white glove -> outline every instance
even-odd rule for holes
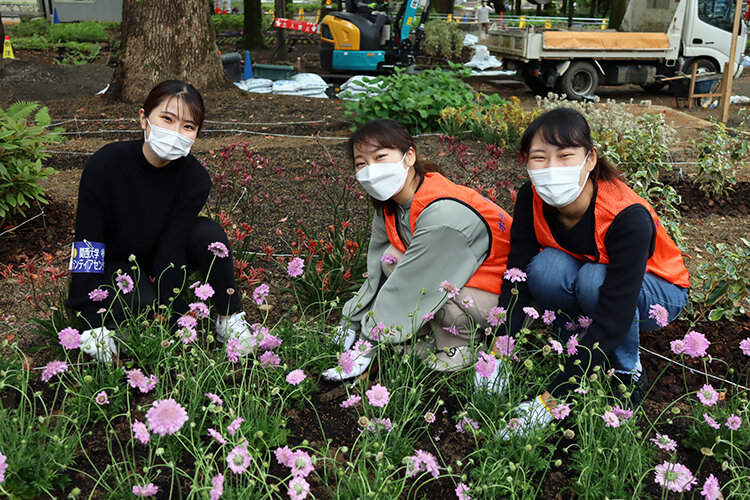
[[[346,351],[350,349],[354,343],[357,337],[357,331],[350,326],[345,326],[343,323],[336,327],[331,337],[332,341],[341,346],[343,351]]]
[[[115,333],[104,326],[97,328],[83,331],[81,335],[81,350],[85,353],[93,357],[98,361],[110,364],[118,354],[118,347],[115,338]]]
[[[500,395],[503,393],[509,382],[509,371],[503,359],[499,357],[496,361],[494,369],[489,378],[484,377],[475,371],[474,380],[474,386],[476,391],[486,391],[491,394]]]
[[[538,397],[533,400],[521,403],[513,412],[519,416],[510,420],[507,428],[501,430],[499,434],[502,440],[509,440],[511,436],[526,436],[532,431],[542,429],[548,425],[554,418],[552,414],[542,403]]]

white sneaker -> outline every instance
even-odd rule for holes
[[[91,356],[97,360],[108,364],[112,363],[114,358],[118,356],[119,349],[115,339],[115,332],[108,329],[104,326],[97,328],[83,331],[81,334],[81,344],[80,349],[85,353]]]
[[[375,353],[375,349],[372,349],[364,354],[357,355],[354,361],[354,367],[350,373],[344,373],[343,369],[339,366],[332,368],[330,368],[322,372],[322,377],[329,381],[341,381],[356,377],[364,373],[369,366]]]
[[[469,366],[473,363],[472,358],[471,351],[469,346],[458,346],[456,347],[446,348],[426,357],[425,361],[430,368],[436,371],[447,372],[457,371]]]
[[[342,347],[342,351],[346,351],[350,349],[354,343],[357,337],[358,332],[350,327],[346,327],[342,325],[338,325],[334,330],[331,335],[331,340],[338,345]]]
[[[245,319],[245,312],[237,312],[225,318],[217,317],[216,324],[216,335],[218,340],[225,343],[232,339],[236,339],[240,341],[242,355],[253,354],[256,350],[256,339],[250,326]]]

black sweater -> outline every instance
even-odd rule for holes
[[[210,177],[199,161],[192,155],[175,160],[162,167],[157,168],[149,164],[142,152],[143,140],[111,143],[98,150],[87,162],[81,177],[75,229],[75,241],[89,241],[106,243],[105,266],[115,264],[121,266],[123,271],[134,277],[129,256],[135,255],[144,280],[150,275],[159,279],[159,297],[163,304],[174,295],[173,289],[182,287],[185,278],[186,248],[191,229],[208,196],[210,188]],[[89,300],[88,293],[101,285],[111,285],[111,277],[92,273],[73,273],[66,307],[81,311],[85,320],[95,327],[102,323],[96,312],[103,305]],[[184,312],[186,308],[184,301],[177,299],[174,304],[175,312]],[[171,262],[175,266],[167,270]]]
[[[557,398],[578,386],[569,382],[570,377],[582,375],[584,368],[603,364],[605,360],[623,341],[632,323],[647,263],[653,252],[656,233],[652,218],[646,208],[639,204],[624,209],[613,221],[608,231],[604,242],[609,259],[605,281],[600,289],[599,299],[588,331],[579,341],[578,354],[570,357],[563,372],[554,379],[548,390]],[[514,210],[511,232],[511,247],[507,268],[518,268],[524,271],[530,260],[541,250],[534,228],[532,183],[526,182],[519,191]],[[556,211],[545,205],[545,218],[556,241],[564,248],[576,254],[595,255],[594,212],[597,192],[595,180],[595,190],[590,205],[581,220],[568,231],[555,218]],[[522,308],[529,304],[530,294],[526,282],[518,282],[518,299],[509,317],[511,334],[521,329],[524,314]],[[511,283],[506,280],[503,284],[499,305],[507,309],[511,301]],[[599,349],[591,352],[593,344],[599,342]],[[580,365],[573,364],[580,359]]]

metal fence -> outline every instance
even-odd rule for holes
[[[488,16],[491,23],[498,23],[504,26],[519,26],[523,25],[527,26],[554,27],[567,27],[568,23],[568,17],[562,17],[523,15],[499,15],[496,14]],[[574,27],[600,28],[605,30],[608,26],[608,18],[584,17],[573,17],[572,21]],[[473,23],[477,22],[473,11],[466,11],[462,14],[456,15],[431,13],[429,18],[435,18],[447,20],[450,15],[451,20],[460,23]]]
[[[12,17],[19,16],[29,16],[38,15],[40,12],[39,5],[37,0],[0,0],[0,12],[4,16]]]

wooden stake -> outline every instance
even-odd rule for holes
[[[723,85],[724,92],[721,98],[721,121],[725,124],[728,120],[729,115],[730,95],[731,97],[735,60],[735,55],[737,47],[737,41],[739,33],[741,15],[743,3],[743,0],[736,0],[735,8],[733,29],[729,60],[724,73],[725,85]]]

